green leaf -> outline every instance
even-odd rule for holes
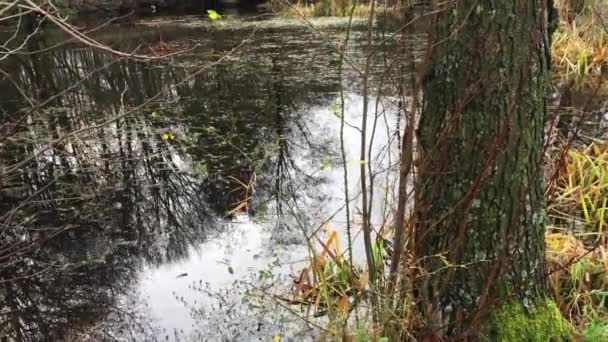
[[[217,20],[222,18],[222,16],[214,10],[210,9],[211,10],[207,10],[208,16],[211,20]]]
[[[154,120],[158,115],[159,114],[155,111],[154,110],[151,114],[151,116]]]
[[[380,337],[378,341],[379,342],[389,342],[389,341],[388,337]]]

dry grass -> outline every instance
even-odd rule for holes
[[[608,216],[606,212],[608,208],[608,145],[597,143],[593,143],[584,149],[568,148],[566,159],[560,169],[557,181],[550,193],[554,194],[549,200],[549,213],[553,223],[551,228],[561,230],[571,230],[577,233],[579,238],[584,237],[588,240],[598,240],[605,244],[608,243],[608,235],[606,231],[608,224]]]
[[[351,0],[321,0],[313,4],[306,4],[299,2],[293,4],[289,6],[284,3],[283,0],[273,0],[270,6],[273,12],[281,13],[286,16],[291,17],[349,17],[352,9],[352,4]],[[354,9],[353,16],[358,17],[368,17],[370,13],[370,8],[368,3],[356,4]],[[391,11],[394,9],[387,9],[387,11]]]
[[[335,314],[347,314],[351,307],[350,298],[358,296],[367,286],[368,280],[367,271],[363,272],[351,265],[340,245],[338,233],[325,226],[324,228],[327,238],[323,240],[315,234],[311,240],[311,263],[301,271],[294,281],[292,301],[312,306],[317,314],[327,314],[331,316]],[[319,245],[319,249],[313,247]]]
[[[311,256],[308,265],[302,269],[294,279],[291,297],[285,300],[292,304],[296,304],[312,311],[312,317],[327,316],[327,320],[321,340],[335,341],[340,340],[361,340],[362,336],[375,336],[374,329],[367,324],[361,324],[353,327],[349,322],[354,311],[359,312],[359,318],[364,319],[361,323],[371,321],[371,317],[366,316],[371,313],[364,308],[359,307],[364,301],[370,287],[368,270],[357,265],[353,265],[348,258],[348,250],[343,250],[340,244],[339,234],[331,229],[327,225],[323,227],[324,239],[318,234],[313,235],[309,242]],[[373,250],[374,258],[377,262],[375,266],[377,274],[382,273],[387,254],[381,239],[373,244]]]
[[[593,249],[587,247],[571,233],[548,233],[546,237],[547,247],[547,259],[551,272],[549,279],[551,295],[563,314],[579,331],[582,336],[595,336],[599,333],[603,336],[608,336],[608,327],[605,323],[608,319],[608,249],[601,245]]]
[[[608,336],[608,235],[606,231],[608,225],[606,213],[608,198],[608,145],[597,142],[583,148],[567,148],[567,157],[559,172],[558,179],[548,193],[553,194],[548,200],[548,207],[551,224],[546,235],[546,254],[551,273],[549,279],[551,294],[563,314],[579,331],[585,341],[596,341],[598,336]]]
[[[553,37],[552,52],[553,73],[557,80],[572,82],[577,89],[595,85],[604,74],[608,65],[608,38],[604,20],[600,14],[593,11],[589,15],[581,16],[570,22],[563,19]]]

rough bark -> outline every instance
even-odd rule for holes
[[[436,40],[423,83],[425,97],[418,135],[421,150],[420,183],[418,203],[417,255],[424,270],[417,287],[418,294],[422,299],[421,308],[429,323],[427,334],[465,337],[473,335],[502,300],[516,300],[528,309],[544,298],[546,291],[546,277],[544,259],[544,235],[545,213],[542,187],[543,127],[546,110],[545,98],[548,72],[547,0],[459,0],[450,8],[438,14],[434,31]]]

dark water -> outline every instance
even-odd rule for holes
[[[25,53],[5,59],[0,64],[9,77],[0,78],[0,334],[19,341],[64,340],[110,341],[119,340],[269,340],[275,335],[299,335],[299,341],[315,333],[275,305],[255,302],[261,293],[290,286],[289,274],[301,268],[306,254],[301,231],[310,231],[343,204],[337,121],[332,105],[339,97],[338,55],[327,43],[343,40],[346,21],[341,19],[320,19],[313,22],[327,38],[323,39],[294,19],[229,18],[215,23],[197,18],[163,18],[110,26],[94,35],[112,48],[144,54],[165,54],[184,50],[188,52],[161,61],[141,62],[121,59],[106,52],[73,43],[55,46],[67,37],[51,29],[28,44]],[[383,46],[374,63],[372,86],[374,92],[392,96],[387,85],[403,76],[395,62],[399,52]],[[359,124],[362,101],[358,72],[347,66],[344,77],[347,121]],[[379,104],[379,132],[375,138],[378,153],[391,147],[396,116],[394,106],[387,100]],[[361,63],[364,22],[357,21],[348,54],[357,63]],[[347,127],[347,159],[357,160],[358,131]],[[358,163],[351,163],[351,183],[356,187]],[[378,163],[391,166],[390,159]]]

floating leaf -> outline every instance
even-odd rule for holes
[[[207,10],[208,16],[211,20],[217,20],[222,18],[222,16],[214,10],[210,9],[211,10]]]
[[[171,141],[175,140],[175,135],[173,133],[169,132],[165,132],[164,134],[163,132],[162,139],[165,141]]]
[[[340,111],[341,108],[339,104],[335,103],[333,103],[329,106],[329,110],[335,114],[337,115]]]
[[[323,171],[327,169],[331,166],[332,160],[331,158],[327,157],[322,159],[320,168],[322,172]]]

